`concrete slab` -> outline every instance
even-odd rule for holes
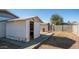
[[[41,37],[38,38],[33,41],[32,42],[32,43],[37,42],[37,43],[30,46],[25,49],[30,49],[34,48],[42,43],[46,40],[50,38],[49,37],[54,33],[48,33],[46,34],[41,34]],[[30,41],[30,43],[31,43],[31,42]]]
[[[47,33],[45,34],[41,34],[40,37],[36,38],[37,39],[32,40],[29,42],[23,42],[10,39],[8,39],[2,38],[1,40],[14,44],[18,46],[19,46],[21,47],[17,49],[24,49],[22,48],[28,49],[32,49],[43,42],[44,41],[48,39],[53,33]]]

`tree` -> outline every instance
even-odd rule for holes
[[[51,23],[51,25],[54,24],[55,25],[59,25],[63,23],[63,19],[60,15],[56,14],[52,15],[50,19]]]

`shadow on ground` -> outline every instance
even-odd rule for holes
[[[4,41],[0,40],[0,49],[15,49],[20,48],[20,47],[14,44]]]
[[[40,43],[39,46],[41,43],[42,42],[43,42],[51,37],[49,36],[51,35],[44,35],[42,34],[41,36],[35,39],[31,40],[31,41],[24,44],[25,45],[20,47],[22,48],[26,48],[36,44]],[[32,48],[35,49],[38,45],[34,47]]]
[[[40,37],[33,40],[29,42],[23,43],[25,42],[20,42],[7,39],[8,40],[5,39],[4,41],[0,41],[0,46],[1,48],[5,49],[3,48],[8,49],[6,48],[10,49],[14,49],[12,48],[17,49],[21,49],[26,48],[33,45],[41,42],[42,41],[43,41],[42,44],[39,45],[33,48],[38,48],[43,44],[45,44],[53,46],[62,48],[67,49],[71,47],[75,42],[75,41],[71,39],[66,37],[62,37],[54,36],[53,35],[50,37],[47,35],[41,35]],[[16,44],[16,45],[10,43],[11,42],[18,43]],[[22,45],[21,46],[17,46],[17,45],[18,44],[18,45]],[[49,37],[49,38],[48,39],[48,37]],[[1,47],[1,46],[2,46],[3,47]],[[7,47],[7,46],[8,46],[9,47]],[[9,42],[9,43],[8,43],[8,42]]]
[[[71,47],[75,42],[75,41],[69,38],[63,37],[52,36],[50,39],[45,41],[44,44],[50,45],[53,46],[62,48],[67,49]]]
[[[44,41],[49,38],[49,35],[41,35],[41,36],[37,38],[30,41],[31,42],[26,42],[18,41],[10,39],[4,38],[0,38],[0,49],[23,49],[31,46],[39,43],[43,41]]]

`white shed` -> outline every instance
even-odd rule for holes
[[[6,38],[7,38],[20,41],[27,42],[36,38],[40,36],[40,25],[41,19],[40,21],[39,17],[35,16],[37,17],[25,18],[21,18],[8,20],[6,23]]]
[[[40,26],[41,24],[40,32],[49,32],[51,28],[51,27],[49,23],[41,23]]]

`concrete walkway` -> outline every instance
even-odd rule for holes
[[[52,34],[53,33],[49,33],[45,34],[41,34],[41,36],[40,37],[33,40],[29,42],[24,43],[26,42],[15,41],[17,40],[5,39],[0,39],[2,40],[16,45],[21,47],[21,50],[23,48],[27,49],[31,49],[42,43],[44,41],[48,39]]]
[[[30,44],[26,44],[29,46],[25,49],[30,49],[34,48],[46,40],[50,38],[50,36],[54,33],[46,33],[48,34],[43,34],[38,38],[34,40],[31,42],[28,43]],[[31,45],[31,46],[28,45],[32,44]]]

